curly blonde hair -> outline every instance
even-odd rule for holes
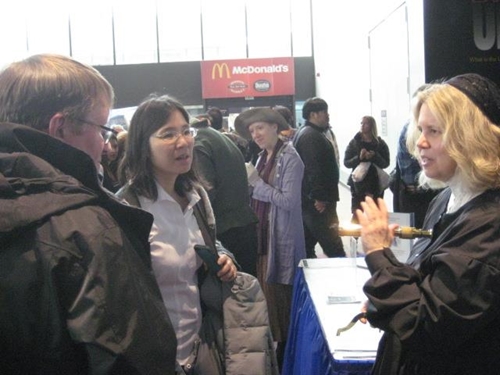
[[[458,172],[462,175],[466,183],[474,189],[491,189],[500,187],[500,126],[490,122],[480,109],[464,94],[459,90],[450,85],[443,83],[437,83],[431,85],[425,90],[417,94],[412,105],[412,116],[411,127],[408,133],[407,142],[408,149],[419,161],[419,153],[416,145],[421,132],[417,127],[419,115],[422,105],[425,103],[436,119],[443,132],[443,146],[453,160],[457,163]],[[428,178],[422,173],[420,177],[421,184],[436,188],[444,186],[442,182]]]

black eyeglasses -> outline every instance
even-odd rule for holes
[[[118,132],[115,130],[111,128],[104,125],[100,125],[89,120],[76,118],[74,120],[84,123],[97,127],[101,129],[101,134],[104,140],[105,144],[108,144],[112,138],[117,136]]]

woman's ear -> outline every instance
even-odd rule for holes
[[[66,122],[66,118],[63,114],[58,112],[53,116],[52,117],[49,122],[48,133],[53,137],[58,138],[62,140],[64,139],[64,126]]]

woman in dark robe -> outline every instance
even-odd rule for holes
[[[413,107],[413,117],[408,146],[423,168],[421,182],[433,187],[445,187],[430,205],[424,223],[424,229],[432,229],[432,238],[418,239],[406,264],[400,263],[389,249],[397,225],[389,224],[387,209],[383,200],[367,198],[357,216],[362,228],[362,245],[372,277],[363,288],[369,300],[366,306],[366,315],[370,324],[385,331],[379,347],[374,374],[498,374],[500,369],[500,233],[500,89],[491,81],[476,74],[465,74],[431,86],[419,94]]]

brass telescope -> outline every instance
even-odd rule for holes
[[[419,229],[412,227],[398,227],[395,231],[394,236],[404,239],[413,239],[421,237],[425,237],[429,238],[432,237],[432,230]],[[346,227],[339,226],[338,230],[339,236],[343,236],[360,237],[361,235],[361,226],[354,226]]]

